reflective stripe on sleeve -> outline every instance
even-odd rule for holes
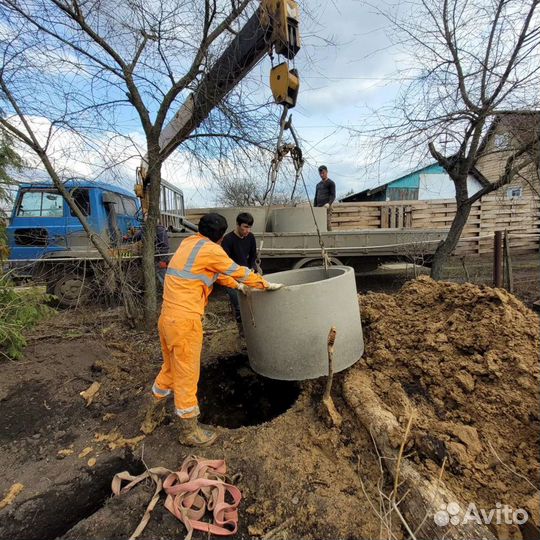
[[[232,276],[232,274],[240,269],[240,266],[237,264],[233,262],[229,268],[224,272],[225,275]]]
[[[242,278],[238,278],[237,281],[242,282],[242,283],[246,281],[253,272],[252,270],[248,269],[246,275]]]

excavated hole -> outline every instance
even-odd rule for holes
[[[201,406],[201,422],[231,428],[257,425],[271,420],[282,414],[295,403],[300,393],[300,386],[296,382],[272,380],[258,375],[250,367],[247,355],[237,355],[221,359],[209,366],[202,367],[198,393]]]
[[[144,464],[133,456],[129,451],[123,456],[105,456],[97,463],[95,467],[86,471],[76,471],[61,482],[52,482],[49,490],[38,494],[16,510],[11,520],[6,519],[0,526],[0,539],[15,538],[29,540],[52,540],[63,536],[79,523],[84,521],[100,510],[111,496],[111,478],[118,472],[127,470],[133,474],[139,474],[145,470]],[[22,509],[27,505],[33,510],[30,516]]]

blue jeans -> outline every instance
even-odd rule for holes
[[[156,277],[162,289],[163,289],[164,285],[165,276],[166,274],[167,268],[162,268],[158,265],[156,265]]]
[[[227,294],[234,313],[235,318],[237,322],[241,322],[241,318],[239,302],[238,290],[227,287],[225,289]]]

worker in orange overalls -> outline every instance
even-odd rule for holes
[[[203,216],[199,223],[199,233],[184,239],[170,262],[166,273],[161,314],[158,324],[163,358],[163,364],[152,388],[152,394],[141,429],[145,433],[151,433],[164,418],[166,397],[173,393],[176,413],[179,419],[180,443],[192,446],[212,445],[218,435],[212,427],[198,423],[199,407],[197,397],[197,388],[200,371],[200,359],[203,337],[202,318],[214,283],[237,289],[246,295],[250,287],[265,290],[277,290],[283,285],[269,283],[251,270],[237,264],[228,257],[220,245],[228,224],[222,215],[211,213]]]

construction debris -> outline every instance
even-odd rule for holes
[[[0,510],[12,504],[17,496],[23,489],[24,485],[20,483],[14,483],[10,488],[8,492],[4,498],[0,502]]]
[[[91,404],[102,385],[98,382],[93,382],[89,388],[87,390],[80,392],[81,397],[86,401],[86,407],[87,407]]]

